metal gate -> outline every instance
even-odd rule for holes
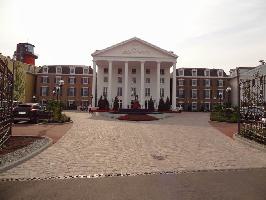
[[[13,109],[13,76],[12,72],[8,69],[8,64],[7,60],[2,60],[0,57],[0,147],[2,146],[7,139],[11,136],[13,119],[12,111]]]

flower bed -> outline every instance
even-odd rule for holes
[[[129,114],[127,115],[121,116],[118,118],[119,120],[134,121],[151,121],[158,120],[158,118],[144,114]]]

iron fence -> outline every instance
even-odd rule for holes
[[[2,60],[0,57],[0,147],[2,146],[7,139],[11,136],[13,119],[12,111],[13,109],[13,73],[8,69],[8,65],[7,60]]]

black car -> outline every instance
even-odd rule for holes
[[[14,123],[16,123],[20,121],[29,121],[34,123],[38,123],[41,120],[50,118],[51,114],[50,112],[46,111],[37,103],[27,103],[23,104],[20,104],[18,105],[13,109]]]

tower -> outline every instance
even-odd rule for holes
[[[15,52],[14,53],[15,58],[16,56],[16,60],[32,65],[35,65],[35,59],[39,58],[38,57],[38,56],[34,54],[34,48],[35,46],[29,43],[19,43],[18,45],[17,43],[17,48]]]

